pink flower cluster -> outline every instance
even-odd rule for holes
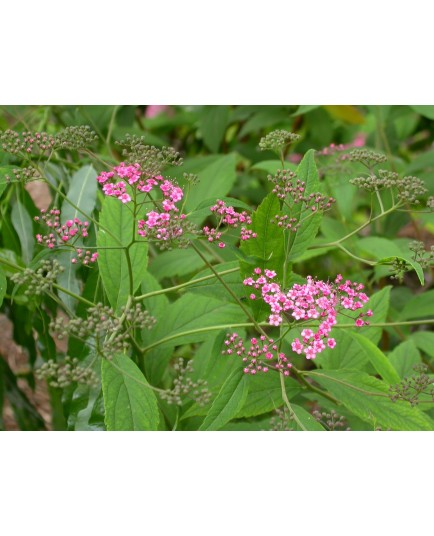
[[[164,197],[163,208],[165,211],[178,210],[174,204],[183,198],[183,190],[170,181],[165,179],[160,175],[145,179],[142,172],[141,167],[138,163],[127,165],[122,161],[119,165],[114,167],[112,172],[103,172],[97,177],[97,181],[103,185],[103,191],[106,195],[116,197],[124,203],[131,202],[131,197],[127,190],[127,184],[140,192],[149,193],[154,187],[159,185]]]
[[[80,248],[77,248],[76,253],[77,251],[77,257],[72,258],[71,262],[75,264],[77,263],[77,259],[81,260],[82,264],[87,265],[91,263],[95,263],[97,261],[99,254],[96,252],[92,253],[92,252],[88,250],[84,250]]]
[[[232,206],[227,206],[225,202],[218,199],[216,205],[210,207],[210,211],[220,216],[220,220],[216,230],[207,226],[203,227],[202,231],[208,239],[209,243],[220,239],[222,232],[218,230],[222,224],[231,227],[236,228],[241,224],[245,224],[241,227],[241,240],[247,240],[251,238],[256,238],[257,234],[251,230],[247,229],[244,225],[249,225],[252,223],[251,217],[244,211],[238,214]],[[219,247],[224,249],[225,245],[224,242],[219,242]]]
[[[237,227],[239,223],[246,224],[248,225],[252,223],[250,216],[244,211],[238,214],[232,206],[227,206],[225,202],[221,200],[217,199],[216,205],[210,207],[210,211],[222,216],[222,223],[230,226]]]
[[[224,356],[235,354],[240,357],[245,364],[244,373],[254,375],[259,372],[268,372],[270,366],[277,370],[281,370],[285,376],[289,376],[289,370],[292,366],[285,354],[278,351],[278,347],[271,338],[268,339],[263,335],[258,338],[250,338],[250,347],[247,351],[242,338],[236,333],[231,334],[227,334],[227,338],[225,341],[226,350],[222,352]]]
[[[52,232],[50,232],[46,235],[36,234],[37,243],[44,244],[49,248],[52,249],[57,245],[69,242],[73,239],[76,239],[74,241],[80,237],[84,238],[88,236],[88,229],[89,223],[86,221],[82,222],[80,219],[76,218],[68,220],[62,225],[60,221],[60,215],[61,213],[59,209],[53,208],[48,213],[45,209],[41,210],[41,215],[34,218],[35,221],[45,224]]]
[[[185,219],[185,214],[178,215],[166,213],[168,212],[159,213],[155,211],[150,211],[146,216],[147,220],[138,220],[138,234],[143,237],[153,238],[165,241],[178,238],[183,234],[183,229],[179,222]]]
[[[368,296],[362,292],[363,285],[347,280],[343,282],[342,276],[338,275],[333,283],[315,280],[308,275],[306,284],[294,284],[292,288],[286,292],[282,290],[279,284],[271,281],[276,275],[274,271],[265,270],[263,274],[261,268],[256,268],[254,272],[259,276],[255,279],[251,277],[244,280],[245,285],[261,291],[262,299],[270,306],[269,325],[278,326],[283,322],[283,315],[290,316],[295,320],[306,321],[320,320],[316,331],[305,329],[301,333],[302,339],[296,338],[292,344],[293,351],[299,354],[304,353],[307,359],[313,359],[327,347],[334,348],[336,341],[329,337],[332,328],[337,322],[336,318],[338,313],[345,311],[355,311],[361,309],[369,300]],[[365,313],[360,313],[355,320],[355,325],[359,327],[370,324],[362,318],[372,316],[373,312],[369,310]],[[250,298],[255,299],[257,294],[251,293]]]

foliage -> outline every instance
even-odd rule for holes
[[[4,407],[11,406],[16,424],[21,430],[309,430],[434,430],[433,347],[434,175],[432,107],[408,106],[291,106],[2,106],[0,116],[0,312],[12,323],[14,339],[26,361],[18,370],[2,345],[0,359],[0,427],[10,429]],[[51,417],[48,421],[29,392],[45,388],[51,403]]]

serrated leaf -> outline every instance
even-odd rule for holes
[[[248,418],[267,413],[281,407],[284,403],[282,396],[282,392],[279,375],[278,373],[268,372],[268,373],[249,377],[249,392],[247,398],[243,407],[235,418]],[[288,399],[290,400],[302,391],[299,383],[291,378],[285,378],[285,386]]]
[[[107,233],[105,229],[99,229],[97,237],[98,256],[98,264],[105,291],[111,305],[117,315],[126,304],[130,291],[130,277],[125,249],[103,249],[110,248],[126,247],[131,244],[136,233],[136,223],[132,212],[129,207],[115,198],[106,196],[100,216],[100,224],[110,230],[112,234]],[[140,241],[133,244],[129,249],[133,282],[131,288],[133,294],[140,285],[143,277],[146,272],[148,246],[146,242]]]
[[[249,227],[257,236],[241,243],[240,249],[244,255],[258,258],[256,266],[264,270],[266,269],[275,270],[279,279],[283,279],[284,251],[284,237],[282,228],[270,222],[276,215],[280,213],[280,204],[278,199],[273,193],[269,193],[264,199],[257,209],[252,215],[252,223]],[[265,303],[261,300],[255,300],[250,303],[256,318],[260,320],[267,308]],[[253,268],[251,264],[240,259],[240,266],[242,277],[252,276]],[[248,294],[248,288],[244,292]]]
[[[186,289],[187,291],[219,299],[225,301],[235,302],[235,300],[229,293],[217,277],[213,277],[204,281],[200,281],[201,278],[214,275],[212,271],[208,268],[195,275],[190,282],[193,283],[197,278],[198,283],[190,285]],[[237,269],[236,271],[221,275],[222,280],[234,291],[237,296],[242,296],[244,293],[244,286],[242,282],[239,270],[239,265],[238,261],[233,261],[220,264],[214,268],[219,274],[226,271]]]
[[[222,387],[213,403],[207,416],[198,430],[209,431],[218,430],[235,417],[239,413],[243,406],[247,397],[249,385],[247,375],[243,372],[242,367],[232,373]]]
[[[431,357],[434,357],[434,333],[425,331],[419,331],[412,333],[411,338],[415,343],[417,347]]]
[[[280,214],[280,204],[278,199],[273,193],[269,193],[264,199],[257,209],[252,215],[252,224],[248,227],[257,234],[257,238],[253,238],[242,242],[240,248],[243,253],[247,255],[256,257],[262,261],[262,268],[271,267],[282,274],[282,267],[284,251],[283,240],[283,230],[270,222],[275,215]]]
[[[402,379],[415,373],[414,368],[413,367],[421,362],[421,357],[419,352],[413,339],[409,339],[395,347],[393,351],[389,353],[388,358],[390,362],[398,374],[399,378]],[[434,345],[430,347],[434,349]],[[399,384],[399,381],[394,382]],[[434,334],[431,334],[434,338]],[[432,343],[434,343],[433,339]]]
[[[164,315],[149,333],[148,344],[149,349],[145,356],[146,375],[154,384],[158,384],[166,367],[172,356],[171,348],[176,345],[200,342],[206,340],[212,333],[212,327],[220,325],[229,325],[235,323],[243,322],[245,318],[243,311],[236,304],[230,304],[204,296],[186,294],[168,307]],[[156,346],[158,351],[154,354],[153,347]],[[166,343],[162,340],[170,338]]]
[[[417,295],[406,303],[400,315],[400,320],[405,320],[425,318],[434,318],[434,290],[430,290],[423,293]]]
[[[120,354],[113,356],[111,360],[102,359],[102,384],[104,400],[106,426],[108,431],[150,431],[158,429],[159,415],[157,401],[154,393],[140,370],[128,356]]]
[[[170,251],[164,251],[154,258],[150,264],[149,271],[156,279],[160,281],[165,278],[176,277],[181,277],[189,274],[202,268],[204,263],[202,259],[190,248],[186,249],[177,249]],[[213,259],[211,255],[204,251],[204,256],[211,262]]]
[[[363,372],[347,370],[337,371],[312,371],[305,374],[317,382],[353,413],[360,418],[377,426],[402,431],[423,430],[430,431],[434,429],[434,422],[426,415],[416,407],[411,407],[408,402],[400,401],[392,402],[389,396],[389,385]]]
[[[307,208],[303,209],[300,203],[296,204],[289,200],[289,206],[284,205],[282,211],[286,214],[295,219],[300,225],[296,232],[289,233],[287,256],[289,261],[296,262],[312,243],[317,235],[321,222],[322,216],[322,212],[314,212]],[[314,150],[309,150],[305,155],[296,170],[297,178],[305,183],[305,188],[304,195],[308,196],[312,193],[318,192],[320,188],[318,171],[315,163]]]

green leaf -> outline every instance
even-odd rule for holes
[[[434,358],[434,333],[425,331],[419,331],[412,333],[411,338],[415,343],[417,347],[424,352],[429,356]]]
[[[311,371],[306,374],[326,389],[349,410],[357,416],[373,425],[400,431],[433,430],[434,424],[432,420],[416,407],[411,407],[409,403],[399,400],[393,403],[389,397],[389,385],[363,372],[347,370],[338,371]]]
[[[6,293],[7,287],[7,281],[5,273],[2,267],[0,265],[0,308],[1,306]]]
[[[417,295],[408,301],[404,307],[400,315],[400,320],[405,320],[434,317],[434,290],[430,290],[428,291]]]
[[[117,315],[126,303],[130,292],[134,293],[140,285],[146,271],[148,246],[146,242],[136,242],[128,249],[131,261],[132,281],[131,283],[125,249],[102,249],[121,246],[125,248],[131,244],[136,234],[136,224],[131,208],[117,199],[106,196],[100,216],[100,224],[111,231],[110,235],[102,228],[98,231],[97,242],[99,256],[98,263],[105,291],[111,305]]]
[[[216,205],[216,197],[203,200],[189,216],[189,219],[192,219],[199,224],[201,222],[212,215],[210,207]],[[251,211],[251,207],[245,203],[234,198],[225,196],[220,196],[219,199],[225,202],[226,205],[245,210],[249,212]]]
[[[291,404],[291,407],[294,412],[295,416],[295,421],[298,427],[303,430],[308,431],[325,431],[322,425],[309,413],[302,407],[295,404]]]
[[[282,162],[279,160],[266,160],[257,163],[250,168],[252,170],[257,170],[264,171],[268,174],[275,175],[277,171],[282,169]],[[295,172],[297,166],[289,162],[285,162],[285,169],[288,169]]]
[[[171,251],[164,251],[155,257],[150,264],[149,269],[150,273],[153,275],[159,280],[172,277],[181,277],[191,273],[200,269],[203,267],[203,260],[199,257],[195,251],[190,248],[188,249],[175,249]],[[204,256],[212,263],[213,257],[209,254],[204,252]]]
[[[102,384],[104,400],[106,426],[108,431],[135,431],[140,430],[149,431],[158,429],[159,415],[156,397],[140,370],[128,356],[120,354],[113,356],[111,360],[102,359]]]
[[[241,410],[247,397],[249,385],[247,375],[243,372],[242,367],[232,373],[222,387],[213,403],[207,416],[198,430],[207,431],[218,430],[235,417]]]
[[[410,105],[410,109],[411,108],[415,111],[423,116],[428,118],[429,119],[434,120],[434,106],[432,105]]]
[[[353,340],[358,342],[361,348],[366,354],[369,360],[377,372],[383,379],[386,382],[393,385],[400,382],[400,377],[389,360],[379,348],[373,343],[362,335],[357,333],[348,333]]]
[[[257,234],[257,238],[252,238],[241,243],[240,249],[244,255],[258,258],[256,266],[264,270],[266,269],[275,270],[280,280],[283,279],[284,251],[284,237],[282,228],[276,225],[271,223],[272,218],[280,213],[280,204],[278,199],[273,193],[269,193],[264,199],[257,209],[252,215],[252,223],[249,227]],[[265,303],[261,300],[255,300],[250,302],[252,308],[257,319],[261,319],[267,308]],[[240,259],[240,267],[242,276],[251,276],[253,272],[253,268],[251,264]],[[245,287],[244,293],[249,294],[249,288]]]
[[[164,315],[149,333],[148,343],[149,351],[145,356],[146,373],[152,383],[156,383],[160,381],[166,367],[172,356],[173,345],[177,345],[201,342],[207,339],[214,330],[208,329],[220,325],[229,325],[245,321],[245,315],[238,305],[225,303],[215,299],[204,296],[186,294],[168,307]],[[151,351],[154,344],[158,347],[157,352]],[[170,337],[168,341],[158,344],[161,340]]]
[[[357,241],[357,249],[362,255],[365,254],[371,255],[380,264],[388,264],[396,259],[403,260],[411,266],[416,272],[421,284],[424,285],[424,275],[423,270],[420,264],[412,258],[411,254],[405,254],[400,246],[391,240],[381,237],[366,237]]]
[[[104,408],[101,381],[96,385],[92,385],[80,384],[73,388],[72,392],[70,392],[70,399],[66,404],[66,412],[68,416],[67,424],[68,430],[74,431],[105,431],[104,416]],[[91,351],[84,359],[81,363],[81,366],[89,368],[95,372],[99,379],[101,379],[101,370],[102,366],[94,351]],[[97,413],[99,413],[98,420],[94,419]],[[64,392],[64,400],[68,397]]]
[[[166,294],[162,293],[150,297],[143,300],[143,304],[148,312],[157,319],[161,317],[165,314],[166,309],[169,305],[169,301]],[[141,286],[141,290],[142,294],[147,294],[153,292],[157,292],[163,289],[161,286],[153,275],[146,271],[142,280]]]
[[[393,351],[388,356],[389,361],[395,369],[400,379],[402,379],[415,373],[414,368],[413,367],[421,362],[421,357],[419,352],[413,339],[409,339],[395,347]],[[395,383],[399,383],[398,379]],[[434,346],[429,346],[434,349]],[[434,343],[434,340],[430,342]]]
[[[97,190],[96,172],[91,165],[86,165],[81,168],[71,177],[69,189],[67,195],[67,200],[63,201],[61,209],[62,219],[62,223],[77,218],[83,221],[87,218],[78,209],[82,210],[89,217],[95,207]],[[65,270],[58,276],[58,283],[63,287],[76,294],[80,294],[80,287],[77,278],[77,274],[78,266],[71,262],[76,253],[69,251],[62,251],[57,255],[57,259]],[[68,308],[74,311],[77,305],[77,300],[66,293],[59,291],[59,296]],[[75,243],[78,247],[82,245],[82,239]],[[68,201],[69,199],[77,208],[73,207]]]
[[[288,249],[288,259],[292,262],[296,262],[312,243],[317,235],[321,222],[322,216],[322,212],[313,212],[307,208],[302,209],[301,204],[296,204],[289,200],[289,209],[285,204],[282,211],[301,224],[297,231],[289,234]],[[298,179],[306,183],[304,195],[318,192],[320,188],[318,171],[316,165],[314,155],[315,151],[311,149],[305,155],[296,170]]]
[[[271,371],[266,374],[262,374],[254,376],[249,376],[249,392],[247,398],[243,407],[235,418],[247,418],[267,413],[282,406],[284,403],[282,396],[282,391],[280,383],[279,374]],[[289,401],[302,391],[298,382],[291,378],[285,378],[285,383],[286,391]]]
[[[207,296],[225,301],[235,302],[235,300],[228,292],[221,282],[215,277],[204,281],[199,281],[197,284],[187,287],[186,291]],[[242,282],[239,270],[221,276],[226,285],[230,287],[234,291],[237,296],[243,296],[245,287]],[[232,261],[230,262],[220,264],[213,269],[219,273],[235,268],[239,268],[239,261]],[[192,278],[191,282],[204,277],[213,275],[213,273],[209,268],[200,272]]]
[[[254,114],[243,126],[238,136],[241,138],[252,132],[258,131],[264,128],[270,128],[276,125],[281,125],[285,124],[290,125],[289,115],[287,110],[282,107],[281,109],[265,109]]]
[[[78,266],[72,263],[72,259],[74,258],[75,254],[69,251],[60,251],[55,253],[55,257],[64,269],[65,270],[58,275],[57,280],[58,284],[64,288],[75,294],[80,295],[80,286],[77,277],[77,272]],[[77,299],[61,291],[58,291],[59,296],[64,304],[72,311],[75,311],[77,304]]]
[[[311,111],[320,107],[320,105],[300,105],[295,113],[291,114],[294,116],[304,115],[305,114]]]
[[[317,356],[315,361],[321,368],[329,370],[330,369],[335,370],[345,368],[362,370],[368,361],[368,356],[357,340],[353,339],[349,330],[337,329],[331,333],[337,344],[333,349],[327,348]]]
[[[11,216],[11,222],[20,240],[21,246],[21,255],[24,262],[28,264],[32,258],[35,240],[33,234],[33,226],[31,218],[23,204],[20,201],[16,200],[12,207]]]
[[[201,118],[199,123],[205,145],[213,152],[217,152],[223,139],[229,119],[229,106],[205,106],[202,111]]]
[[[283,275],[284,248],[283,239],[283,230],[276,225],[271,223],[271,219],[276,215],[280,213],[280,204],[278,199],[273,193],[269,193],[264,199],[257,209],[252,215],[252,223],[249,227],[257,234],[257,237],[242,242],[240,248],[245,255],[256,257],[262,261],[258,266],[264,269],[267,268],[274,269],[278,274]],[[251,272],[250,266],[247,271]]]
[[[186,205],[186,210],[191,211],[197,208],[204,199],[213,198],[217,199],[228,194],[234,184],[236,177],[236,158],[235,154],[227,154],[229,155],[220,156],[204,169],[198,173],[199,183],[194,186],[190,191]]]
[[[70,186],[66,197],[82,211],[89,216],[92,214],[96,202],[97,188],[97,173],[92,165],[86,165],[75,172],[70,181]],[[72,219],[77,218],[83,221],[86,217],[66,200],[62,204],[62,222]]]
[[[396,260],[402,260],[409,264],[415,271],[422,286],[425,284],[424,274],[422,266],[418,262],[414,260],[410,257],[405,257],[401,255],[400,256],[383,258],[378,261],[378,264],[388,264]]]

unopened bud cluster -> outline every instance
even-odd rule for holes
[[[416,177],[411,176],[407,176],[400,178],[398,174],[394,172],[386,170],[379,170],[377,175],[372,174],[366,177],[358,177],[350,180],[349,182],[354,185],[371,192],[387,188],[396,188],[398,200],[413,204],[419,204],[420,202],[417,198],[426,194],[427,192],[424,181]]]
[[[337,431],[340,429],[345,429],[346,432],[351,430],[347,425],[345,417],[339,415],[335,410],[331,410],[330,412],[315,410],[312,413],[313,417],[321,424],[326,427],[330,431]]]
[[[60,364],[52,360],[50,360],[42,365],[36,372],[36,377],[41,380],[46,380],[51,387],[62,388],[67,387],[73,383],[92,386],[97,386],[99,382],[98,376],[96,374],[92,369],[80,366],[78,359],[67,356],[64,362]]]
[[[386,156],[368,149],[355,149],[348,154],[343,156],[340,158],[354,162],[359,162],[365,166],[371,168],[379,164],[387,161]]]
[[[41,211],[41,216],[36,216],[33,220],[48,228],[50,232],[46,235],[37,234],[36,237],[38,243],[46,245],[49,249],[53,249],[57,245],[64,244],[71,241],[75,242],[79,237],[84,238],[88,236],[89,221],[82,221],[78,218],[68,220],[62,225],[60,220],[61,214],[60,209],[54,208],[47,212],[44,208]]]
[[[267,179],[275,185],[272,191],[280,199],[284,200],[289,198],[290,202],[295,205],[300,204],[303,206],[303,210],[311,210],[312,212],[328,210],[335,201],[334,198],[326,196],[319,192],[317,192],[306,195],[306,183],[297,178],[296,173],[288,170],[278,170],[275,175],[269,175]]]
[[[177,374],[177,376],[174,381],[172,389],[160,393],[161,398],[169,404],[182,405],[184,396],[196,402],[200,407],[205,405],[211,400],[211,394],[207,387],[207,381],[201,379],[197,381],[193,381],[188,375],[192,374],[193,370],[193,366],[190,360],[185,363],[183,358],[179,358],[173,367]]]
[[[301,137],[300,135],[284,130],[276,130],[271,132],[260,140],[259,144],[259,148],[261,151],[270,150],[279,153],[287,146],[292,143],[298,141]]]
[[[287,408],[283,407],[284,408],[276,408],[274,415],[270,420],[270,431],[294,431],[294,421]]]
[[[266,338],[263,334],[258,338],[254,337],[250,339],[250,347],[247,348],[243,339],[236,333],[228,333],[227,338],[224,343],[227,349],[222,352],[223,355],[236,355],[242,358],[244,365],[244,373],[254,375],[261,372],[265,373],[269,371],[269,367],[282,371],[284,376],[288,376],[292,365],[288,360],[287,356],[283,352],[279,352],[278,347],[272,338]]]
[[[38,170],[32,167],[25,167],[23,168],[16,168],[12,169],[12,175],[6,173],[5,178],[6,182],[23,182],[26,184],[32,181],[38,180],[42,178],[42,177]]]
[[[252,225],[252,219],[245,210],[239,213],[231,206],[226,205],[224,201],[218,199],[215,205],[210,207],[210,211],[217,216],[219,220],[216,228],[211,228],[205,225],[202,230],[203,234],[207,237],[208,242],[214,242],[220,240],[222,235],[221,226],[224,225],[225,229],[234,228],[238,228],[240,224],[241,226],[240,240],[245,241],[257,237],[257,235],[252,229],[247,229],[246,225]],[[221,248],[225,248],[225,243],[221,241],[217,244]]]
[[[136,304],[133,308],[126,310],[123,308],[120,313],[125,313],[125,319],[128,323],[125,328],[123,322],[114,313],[113,309],[100,303],[88,309],[86,318],[73,318],[68,321],[61,317],[54,319],[50,324],[50,329],[52,333],[56,334],[59,340],[65,337],[72,336],[84,341],[86,341],[90,338],[94,338],[99,351],[107,357],[110,358],[113,353],[120,352],[128,349],[129,345],[129,335],[132,330],[137,329],[151,329],[156,321],[146,310],[143,310],[140,304]]]
[[[55,135],[55,149],[60,149],[77,150],[84,149],[94,144],[94,142],[98,140],[98,136],[96,134],[89,126],[85,125],[86,126],[73,126],[67,127]]]
[[[55,150],[62,149],[76,150],[84,148],[92,144],[97,138],[96,134],[87,126],[74,126],[68,127],[53,135],[45,132],[36,132],[24,131],[20,133],[8,129],[0,132],[0,146],[6,152],[13,154],[23,153],[28,154],[39,154]]]
[[[125,139],[115,142],[122,147],[122,153],[127,161],[139,163],[143,173],[151,177],[160,174],[165,166],[177,166],[182,165],[182,159],[179,152],[171,147],[166,147],[158,148],[146,144],[143,136],[139,137],[135,135],[126,135]]]
[[[48,260],[42,261],[40,267],[35,270],[28,268],[21,272],[16,273],[11,276],[11,280],[18,285],[28,285],[24,293],[26,296],[35,295],[40,295],[47,291],[52,289],[52,285],[56,282],[57,276],[65,270],[56,259]]]
[[[433,266],[434,260],[434,246],[431,246],[430,251],[426,251],[424,243],[420,241],[414,240],[409,243],[409,248],[413,253],[413,259],[420,264],[423,269],[429,268],[429,267]]]
[[[419,404],[421,395],[426,395],[434,401],[434,380],[426,373],[427,367],[425,364],[421,363],[414,366],[415,374],[406,378],[400,383],[390,387],[389,394],[391,400],[394,401],[401,400],[409,402],[411,406],[415,406]]]

